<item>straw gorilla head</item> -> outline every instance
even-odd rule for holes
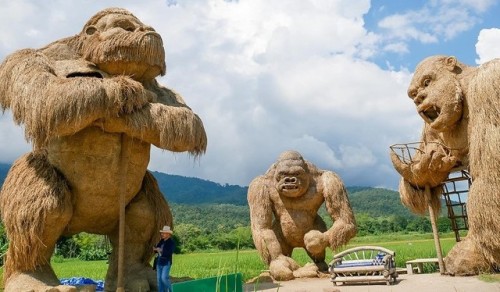
[[[302,157],[298,152],[292,151],[288,151],[280,155],[276,164],[275,174],[274,176],[276,183],[276,188],[279,193],[287,197],[299,197],[306,193],[309,187],[310,179],[310,174],[307,165]]]
[[[85,59],[97,65],[100,70],[112,75],[127,75],[138,81],[151,80],[160,75],[164,75],[166,71],[165,58],[165,54],[162,40],[159,34],[155,32],[153,28],[144,24],[132,14],[124,9],[114,8],[110,8],[100,12],[93,17],[87,22],[79,36],[81,43],[81,53]]]
[[[417,68],[408,90],[408,95],[414,102],[417,108],[417,111],[424,121],[432,128],[438,131],[448,131],[454,128],[457,122],[461,119],[463,112],[463,94],[456,74],[461,70],[457,64],[457,60],[453,57],[431,57],[422,62]]]

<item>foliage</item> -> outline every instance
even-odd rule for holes
[[[111,246],[108,239],[102,235],[84,233],[80,233],[71,237],[61,237],[58,241],[56,245],[55,255],[67,258],[72,258],[77,257],[83,260],[91,261],[96,260],[102,260],[107,259],[111,250]]]
[[[5,254],[8,248],[9,244],[8,240],[6,235],[5,228],[2,222],[0,222],[0,265],[3,265],[4,257]]]
[[[266,267],[261,260],[256,250],[245,250],[243,251],[201,252],[185,254],[174,254],[171,274],[173,278],[187,277],[196,279],[217,276],[223,271],[228,273],[241,272],[245,281],[259,275]],[[335,252],[339,252],[348,248],[369,244],[386,247],[396,252],[396,266],[404,269],[406,260],[418,258],[436,257],[432,234],[390,234],[392,235],[358,237],[354,238],[350,244]],[[106,261],[83,261],[76,259],[64,259],[63,262],[52,261],[53,268],[59,278],[67,278],[77,276],[90,278],[96,280],[104,279],[108,265]],[[311,261],[303,249],[297,247],[291,256],[301,265]],[[442,235],[441,240],[444,256],[455,243],[452,233]],[[334,252],[327,250],[327,263],[333,258]],[[427,272],[436,271],[429,268]]]
[[[223,185],[213,182],[196,178],[171,175],[159,172],[152,172],[158,182],[161,191],[165,194],[169,201],[182,204],[190,204],[194,203],[198,204],[215,203],[223,203],[242,206],[248,204],[246,199],[248,187],[243,187],[236,185],[231,185],[227,184]]]
[[[80,247],[77,243],[73,237],[61,237],[57,242],[56,244],[55,255],[60,256],[66,258],[71,258],[76,257],[79,255],[80,251]]]
[[[176,240],[176,253],[186,253],[196,251],[232,250],[238,247],[243,250],[254,248],[250,227],[249,208],[246,202],[247,187],[243,187],[231,185],[222,185],[204,180],[153,172],[170,204],[174,219],[174,240]],[[355,186],[347,188],[351,205],[356,218],[358,229],[358,237],[374,235],[381,235],[397,233],[404,234],[431,232],[431,227],[428,218],[413,215],[400,203],[399,194],[391,190],[376,188]],[[72,237],[62,238],[57,243],[55,254],[67,258],[79,257],[86,260],[105,259],[110,251],[110,244],[104,236],[82,233]],[[437,223],[440,232],[448,232],[450,228],[450,219],[440,216]],[[0,252],[5,252],[8,244],[3,228],[0,224]],[[319,211],[320,215],[329,227],[333,223],[323,204]],[[0,181],[4,177],[10,166],[0,163]]]
[[[78,256],[79,259],[87,261],[102,260],[107,259],[108,257],[108,251],[104,249],[100,248],[92,247],[88,247],[90,248],[83,249]]]
[[[109,254],[111,250],[111,246],[108,238],[104,236],[100,235],[84,233],[79,233],[73,237],[76,243],[80,248],[80,253],[78,257],[83,260],[102,260],[107,259]]]
[[[390,215],[408,217],[412,216],[409,210],[401,204],[398,192],[386,189],[378,188],[369,188],[358,191],[349,193],[349,199],[352,207],[355,213],[362,213],[373,217],[386,216],[392,216]]]

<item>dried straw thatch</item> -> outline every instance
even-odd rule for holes
[[[438,198],[440,181],[444,180],[442,174],[450,171],[453,166],[459,165],[469,167],[473,182],[468,196],[467,205],[469,232],[464,241],[458,243],[449,253],[445,260],[447,272],[451,274],[466,275],[489,271],[498,271],[500,267],[500,215],[500,178],[500,132],[500,60],[496,59],[478,67],[469,67],[459,62],[453,57],[435,56],[426,59],[419,64],[409,88],[408,93],[415,103],[419,113],[426,122],[422,142],[437,141],[447,146],[451,151],[452,159],[447,161],[456,161],[455,165],[451,165],[445,160],[449,156],[432,155],[428,158],[429,164],[425,167],[419,167],[417,162],[413,165],[406,166],[392,155],[394,166],[403,177],[400,186],[402,201],[414,211],[423,214],[425,201],[423,193],[425,185],[433,186],[433,197]]]
[[[343,184],[339,177],[331,171],[321,170],[306,160],[296,151],[286,151],[280,155],[277,162],[273,164],[265,174],[254,179],[249,186],[248,195],[252,233],[255,245],[262,259],[270,268],[271,275],[276,279],[288,280],[303,274],[295,271],[300,267],[290,257],[294,247],[304,247],[311,258],[320,270],[326,270],[325,255],[325,250],[328,246],[335,249],[347,243],[357,233],[353,213]],[[323,202],[334,223],[329,229],[317,213]]]
[[[8,279],[14,271],[35,270],[38,265],[48,265],[52,253],[46,253],[47,249],[52,251],[55,243],[65,226],[69,222],[72,212],[70,189],[61,174],[51,166],[44,153],[31,153],[23,156],[14,163],[4,183],[0,198],[0,207],[4,224],[10,240],[10,244],[6,254],[7,260],[4,267],[4,278]],[[49,241],[53,246],[44,246]],[[52,215],[47,216],[48,212]]]
[[[160,227],[167,224],[172,225],[171,212],[154,179],[146,170],[149,161],[150,145],[177,152],[188,152],[195,156],[204,154],[207,144],[207,137],[201,120],[185,103],[180,95],[158,84],[155,78],[166,73],[165,54],[161,37],[150,27],[145,25],[129,12],[119,8],[109,8],[98,13],[90,19],[78,35],[59,40],[39,49],[26,49],[15,52],[6,58],[0,66],[0,107],[4,110],[11,109],[15,123],[24,125],[26,139],[33,143],[33,152],[20,158],[13,166],[0,193],[0,207],[10,241],[5,268],[6,291],[17,291],[28,287],[41,290],[59,283],[49,264],[56,240],[62,235],[71,235],[82,231],[108,235],[115,249],[118,243],[119,198],[122,194],[126,204],[126,226],[127,234],[126,270],[128,286],[146,290],[151,287],[141,286],[144,280],[155,290],[156,284],[155,275],[149,264],[152,254],[151,246],[157,241]],[[117,253],[113,250],[107,280],[109,288],[116,284]]]

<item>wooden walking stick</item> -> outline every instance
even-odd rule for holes
[[[119,213],[119,233],[118,256],[118,264],[117,287],[116,292],[125,292],[124,283],[124,271],[125,237],[125,207],[126,177],[128,170],[127,155],[128,157],[128,148],[130,141],[126,141],[127,137],[122,133],[121,138],[120,162],[122,175],[120,181]]]
[[[429,185],[425,185],[425,191],[426,201],[428,206],[430,218],[433,234],[435,247],[437,254],[440,273],[441,275],[445,274],[445,269],[442,252],[436,221],[435,213],[431,203],[431,193]]]

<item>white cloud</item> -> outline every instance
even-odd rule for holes
[[[478,37],[478,41],[476,44],[476,51],[479,57],[476,61],[477,64],[482,64],[486,62],[495,58],[500,58],[500,28],[492,28],[490,29],[485,29],[481,30]]]
[[[10,163],[19,157],[22,153],[26,153],[30,150],[30,146],[24,141],[24,134],[23,129],[19,126],[14,125],[12,121],[12,116],[10,112],[5,113],[0,115],[0,163]]]
[[[473,10],[477,12],[484,12],[498,1],[496,0],[446,0],[440,0],[444,3],[451,5],[457,5],[458,2],[461,6],[463,6],[468,7]]]
[[[366,60],[376,51],[380,36],[367,31],[362,17],[369,11],[369,1],[275,1],[255,0],[225,1],[219,0],[177,1],[174,6],[158,0],[101,3],[97,0],[84,2],[48,1],[42,5],[35,1],[1,1],[5,8],[0,13],[0,26],[11,28],[0,32],[0,58],[17,49],[42,46],[57,39],[78,33],[86,20],[93,14],[106,6],[121,6],[130,10],[144,22],[154,27],[163,36],[167,55],[167,75],[159,80],[161,84],[171,87],[183,95],[187,103],[203,120],[208,136],[208,152],[197,161],[188,155],[152,150],[150,169],[181,175],[199,177],[222,183],[247,185],[254,177],[265,172],[283,150],[296,149],[319,167],[337,172],[347,185],[373,185],[395,187],[398,182],[398,175],[392,168],[388,155],[390,144],[413,141],[420,131],[421,122],[406,94],[406,88],[412,74],[406,69],[383,69]],[[10,115],[0,116],[1,129],[0,134],[2,160],[6,161],[27,151],[20,128],[12,125]],[[427,33],[416,30],[413,37],[425,38]],[[391,48],[403,50],[404,44]],[[28,31],[33,31],[33,38],[26,35]]]
[[[485,0],[481,1],[469,0],[456,1],[450,0],[433,0],[425,3],[424,6],[418,9],[399,12],[386,16],[378,22],[378,26],[382,30],[378,33],[379,41],[385,44],[384,47],[387,52],[398,52],[398,48],[403,48],[402,42],[407,43],[412,41],[416,41],[424,44],[428,44],[451,40],[455,38],[462,33],[467,31],[482,21],[481,15],[487,12],[489,8],[497,4],[495,0]],[[407,53],[408,51],[401,49],[399,53]]]
[[[371,150],[366,147],[368,146],[352,146],[340,145],[340,150],[343,163],[348,167],[370,167],[374,165],[377,161],[376,157],[374,155]]]

